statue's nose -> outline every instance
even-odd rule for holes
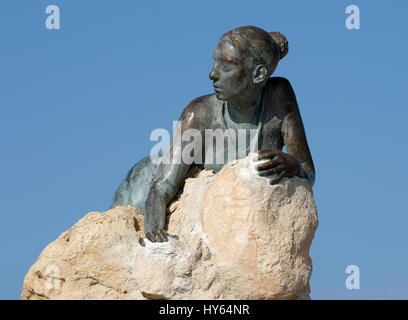
[[[209,75],[209,79],[213,81],[215,81],[219,79],[218,73],[216,71],[215,66],[214,66],[211,71]]]

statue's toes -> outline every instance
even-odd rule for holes
[[[164,241],[159,231],[157,230],[153,230],[153,234],[157,242],[162,242]]]
[[[168,240],[167,232],[163,229],[159,230],[154,230],[145,234],[146,238],[152,242],[167,242]]]
[[[156,242],[155,238],[154,237],[151,233],[152,232],[147,232],[149,233],[145,233],[147,234],[145,235],[148,240],[152,242]]]
[[[167,233],[164,229],[160,229],[162,230],[159,230],[159,232],[164,242],[167,242],[168,240]]]

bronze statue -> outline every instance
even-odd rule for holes
[[[270,176],[270,183],[275,184],[285,177],[298,176],[309,180],[314,184],[315,172],[295,94],[288,80],[280,77],[271,77],[280,59],[286,55],[288,50],[286,38],[279,33],[270,33],[253,26],[244,26],[232,30],[224,34],[219,41],[213,54],[214,64],[209,76],[213,83],[215,93],[196,98],[185,109],[179,119],[181,135],[191,129],[198,130],[205,141],[207,129],[231,130],[235,133],[239,130],[256,130],[257,147],[258,159],[266,161],[256,166],[260,176]],[[202,163],[153,163],[149,157],[144,158],[131,169],[117,190],[110,206],[131,205],[145,213],[145,236],[152,242],[162,242],[168,240],[165,228],[165,214],[167,205],[182,186],[194,166],[218,171],[228,162],[218,163],[213,161],[214,147],[212,143],[201,143],[200,151],[205,159]],[[176,144],[174,139],[168,151],[177,159],[187,145],[186,140]],[[251,151],[247,142],[246,147],[239,157],[244,157]],[[230,159],[227,151],[224,159]],[[287,153],[281,152],[285,145]]]

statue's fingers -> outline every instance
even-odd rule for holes
[[[163,240],[160,234],[157,230],[153,230],[152,232],[157,242],[163,242]]]
[[[257,156],[253,159],[256,161],[262,160],[265,159],[272,159],[279,155],[279,151],[275,150],[261,150],[263,151],[259,151]]]
[[[286,176],[286,171],[282,171],[277,177],[269,181],[271,182],[268,182],[272,185],[277,184],[280,180]]]
[[[272,150],[262,150],[260,151],[259,151],[257,155],[254,159],[256,161],[257,161],[269,158],[271,156],[273,156],[273,154]]]
[[[260,171],[258,174],[261,176],[269,176],[275,174],[281,173],[284,169],[284,167],[283,166],[279,166],[268,170]]]
[[[281,162],[277,160],[272,160],[256,165],[255,168],[256,170],[261,171],[270,169],[279,166]]]
[[[164,229],[160,229],[162,230],[159,230],[159,232],[164,242],[167,242],[168,240],[167,233]]]
[[[156,242],[156,241],[153,235],[149,232],[145,234],[146,238],[150,241],[152,242]]]

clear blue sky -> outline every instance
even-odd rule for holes
[[[113,193],[129,168],[148,153],[155,143],[149,141],[151,130],[158,128],[170,129],[184,108],[194,97],[213,92],[208,74],[212,66],[212,52],[221,34],[240,25],[256,25],[269,31],[279,31],[287,35],[291,50],[274,73],[290,80],[297,96],[317,172],[314,190],[320,222],[311,251],[314,267],[311,283],[312,299],[408,298],[407,209],[407,86],[408,45],[406,40],[408,3],[404,1],[274,1],[164,1],[2,0],[0,6],[0,178],[1,219],[0,228],[0,299],[19,299],[25,274],[46,245],[55,239],[88,212],[107,210]],[[351,4],[359,5],[361,13],[361,30],[350,31],[345,28],[345,7]],[[45,7],[52,4],[59,5],[61,12],[61,30],[46,30],[45,25]],[[361,290],[347,290],[345,269],[349,264],[360,267]]]

